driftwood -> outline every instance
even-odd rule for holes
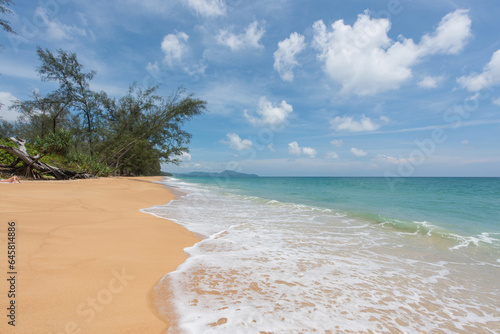
[[[41,157],[40,155],[34,156],[29,155],[25,147],[25,142],[27,141],[11,137],[10,139],[17,145],[18,148],[0,145],[0,149],[12,154],[18,158],[15,163],[8,166],[2,166],[4,167],[8,167],[14,170],[16,174],[28,177],[37,178],[33,170],[37,171],[43,175],[52,175],[58,180],[81,179],[93,178],[95,176],[85,173],[80,173],[73,171],[59,168],[40,161]],[[23,165],[19,167],[15,167],[19,161],[23,161]]]

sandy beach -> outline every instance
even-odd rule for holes
[[[7,333],[165,333],[169,323],[160,318],[153,303],[153,288],[163,275],[173,270],[185,260],[184,248],[193,245],[197,240],[192,233],[172,222],[139,211],[140,209],[166,203],[174,197],[163,185],[152,183],[156,178],[105,178],[93,180],[25,182],[21,184],[0,184],[0,236],[3,258],[1,262],[0,304],[3,311],[0,332]],[[14,275],[6,274],[11,271],[8,261],[8,222],[15,222],[15,253]],[[8,324],[9,306],[15,301],[15,327]],[[13,287],[15,296],[7,297]]]

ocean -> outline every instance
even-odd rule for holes
[[[176,222],[200,236],[203,241],[185,250],[189,258],[176,270],[166,275],[156,287],[157,305],[162,315],[175,318],[168,333],[500,333],[500,178],[319,178],[297,177],[223,178],[165,178],[163,183],[177,194],[177,198],[165,205],[149,208],[144,211]]]

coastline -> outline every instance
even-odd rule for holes
[[[490,221],[498,222],[498,208],[489,204],[497,200],[498,179],[494,184],[484,180],[416,179],[390,193],[384,179],[346,179],[260,178],[256,180],[233,179],[221,185],[217,179],[194,180],[173,178],[166,181],[168,186],[189,192],[189,196],[181,197],[170,205],[151,208],[149,212],[180,222],[191,230],[212,237],[201,241],[188,250],[189,258],[158,284],[167,300],[175,301],[177,315],[169,330],[193,333],[286,332],[398,332],[410,333],[453,332],[499,332],[498,300],[499,250],[498,229],[491,229]],[[443,236],[438,228],[449,219],[459,224],[461,216],[465,222],[484,222],[469,233],[450,240],[455,230]],[[364,216],[358,213],[377,213],[370,210],[377,203],[380,211],[399,207],[405,221],[373,214]],[[433,211],[438,219],[426,221],[413,218],[416,202],[422,209],[416,216]],[[343,198],[359,212],[334,209]],[[471,208],[476,208],[477,220],[472,219]],[[167,298],[172,290],[176,298]],[[436,201],[444,195],[446,200]]]
[[[110,178],[68,181],[36,181],[1,185],[0,215],[1,219],[0,237],[5,255],[1,266],[2,274],[8,273],[7,250],[8,221],[16,221],[16,313],[15,327],[8,325],[8,318],[4,314],[0,327],[2,333],[38,332],[45,333],[164,333],[169,325],[168,320],[162,320],[153,301],[154,287],[165,274],[172,271],[187,258],[183,250],[199,240],[189,231],[173,222],[139,211],[155,205],[165,204],[174,198],[173,194],[161,184],[152,183],[162,178]],[[2,308],[7,312],[9,282],[4,278],[0,284]]]

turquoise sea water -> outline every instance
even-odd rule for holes
[[[478,236],[484,233],[491,233],[500,237],[500,178],[405,178],[397,179],[375,178],[292,177],[262,177],[257,179],[251,178],[184,178],[184,180],[217,187],[238,194],[255,196],[266,199],[330,209],[344,212],[354,216],[366,218],[374,223],[394,222],[395,227],[411,229],[411,222],[427,222],[433,225],[464,236]],[[400,226],[394,221],[400,220]]]
[[[156,302],[165,313],[167,309],[175,310],[172,332],[193,333],[313,333],[500,333],[500,178],[409,178],[401,179],[367,178],[262,178],[168,178],[164,183],[179,193],[177,199],[164,206],[153,207],[145,211],[173,220],[205,238],[200,243],[186,250],[189,258],[178,270],[164,277],[156,289],[160,296]]]

